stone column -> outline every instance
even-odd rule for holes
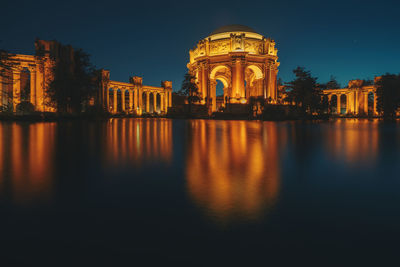
[[[160,112],[163,113],[164,111],[164,100],[165,102],[164,98],[164,94],[160,94]]]
[[[134,92],[133,90],[129,90],[129,108],[131,112],[133,108],[133,104],[134,106],[133,101],[134,103],[133,98],[134,96]]]
[[[116,113],[117,111],[117,90],[115,87],[113,90],[113,113]]]
[[[376,92],[374,92],[374,95],[373,102],[374,100],[373,105],[373,113],[376,117],[377,113],[377,101]]]
[[[354,92],[355,101],[354,104],[355,102],[355,107],[354,111],[355,115],[359,115],[359,92],[357,91]]]
[[[168,91],[165,91],[164,96],[164,103],[165,109],[167,112],[168,109],[169,104],[168,106],[168,100],[169,96],[168,95]]]
[[[20,72],[18,71],[13,71],[13,77],[12,81],[13,89],[13,110],[15,113],[17,105],[20,103],[20,96],[21,98],[20,91]]]
[[[156,113],[157,111],[157,94],[155,91],[153,94],[153,113]]]
[[[108,113],[110,110],[110,102],[109,95],[110,91],[107,87],[106,92],[106,109]]]
[[[126,92],[124,88],[122,91],[121,89],[121,101],[122,111],[125,112],[125,92]]]
[[[44,77],[43,79],[44,73],[43,66],[41,63],[36,65],[36,104],[39,111],[44,111]]]
[[[339,94],[337,94],[337,114],[341,114],[341,95]]]
[[[368,115],[368,92],[364,93],[364,114],[367,115]]]
[[[202,64],[201,68],[201,72],[200,79],[201,77],[201,82],[200,87],[201,85],[201,90],[203,98],[205,97],[209,97],[208,93],[207,88],[208,79],[205,66]],[[169,93],[168,91],[167,94]]]
[[[133,95],[134,99],[133,100],[134,106],[134,110],[137,111],[138,103],[138,90],[136,89],[133,90]]]
[[[212,97],[211,106],[212,104],[212,111],[216,111],[217,110],[216,105],[216,87],[217,83],[216,80],[210,80],[210,94]]]
[[[236,58],[235,60],[234,58],[234,65],[232,78],[234,95],[235,98],[240,97],[238,98],[244,97],[244,72],[241,60],[240,58]]]
[[[140,115],[143,111],[143,91],[140,89],[139,88],[137,92],[138,94],[138,104]]]
[[[355,109],[355,94],[354,92],[350,92],[348,95],[349,108],[348,112],[353,113],[354,115]]]
[[[150,109],[149,110],[150,98],[150,92],[146,92],[146,112],[149,113]]]
[[[30,100],[31,104],[35,107],[35,111],[37,109],[36,104],[36,71],[30,69]]]

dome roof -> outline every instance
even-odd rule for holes
[[[213,31],[210,35],[221,34],[219,33],[236,32],[248,32],[257,33],[255,30],[247,26],[243,25],[234,24],[232,25],[228,25],[220,27]]]

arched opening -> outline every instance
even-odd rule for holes
[[[219,97],[224,95],[224,85],[221,80],[217,79],[216,82],[217,82],[216,87],[216,96]]]
[[[129,112],[130,110],[129,111],[130,104],[129,99],[130,101],[129,92],[130,91],[126,90],[124,95],[125,97],[125,112]]]
[[[230,94],[229,89],[230,88],[231,76],[230,69],[224,65],[220,65],[213,68],[210,74],[210,78],[213,83],[212,84],[213,88],[211,88],[211,94],[207,97],[209,97],[209,101],[212,105],[212,111],[216,111],[220,109],[225,106],[225,104],[229,98]]]
[[[347,112],[347,95],[343,94],[340,97],[340,103],[341,105],[339,113],[342,114],[346,114]]]
[[[330,105],[330,112],[333,113],[337,113],[337,97],[336,95],[332,95],[331,98],[330,103],[329,107]]]
[[[150,93],[149,110],[150,113],[154,113],[155,112],[154,101],[154,94],[152,93]]]
[[[20,74],[20,98],[21,102],[30,102],[31,89],[30,86],[30,70],[29,72],[28,68],[23,68]]]
[[[109,88],[108,96],[109,98],[109,110],[110,112],[114,110],[114,95],[113,91],[114,92],[112,88]]]
[[[368,114],[369,116],[373,116],[374,114],[374,100],[375,94],[373,92],[369,92],[368,95]]]
[[[263,89],[262,87],[262,83],[260,83],[264,76],[261,70],[258,66],[252,65],[250,65],[246,67],[245,72],[245,94],[246,98],[254,96],[255,97],[265,96],[264,95]]]
[[[226,101],[225,97],[226,95],[225,88],[226,88],[224,84],[220,78],[217,78],[216,81],[216,91],[215,89],[216,95],[216,109],[220,111],[225,107]]]
[[[161,95],[159,94],[157,94],[156,99],[156,111],[157,113],[161,113]]]
[[[121,97],[122,93],[120,89],[118,89],[117,92],[117,111],[118,113],[122,112],[122,104]]]
[[[147,96],[145,92],[143,92],[142,95],[142,111],[143,113],[147,113]]]

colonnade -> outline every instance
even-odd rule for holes
[[[168,108],[172,106],[172,90],[165,90],[161,87],[156,89],[143,87],[142,89],[138,89],[114,87],[110,87],[106,96],[107,108],[109,112],[114,113],[122,113],[135,114],[140,115],[144,113],[155,113],[162,114],[167,112]]]
[[[336,103],[336,114],[346,114],[367,115],[369,112],[369,94],[371,93],[373,94],[372,115],[378,115],[377,108],[377,102],[376,91],[374,88],[370,88],[367,90],[363,90],[341,89],[337,90],[333,89],[328,90],[324,90],[324,93],[328,95],[329,104],[334,100],[332,99],[335,95],[337,100]],[[342,113],[342,97],[345,96],[346,105],[345,108],[345,112]],[[340,92],[334,92],[338,90]]]

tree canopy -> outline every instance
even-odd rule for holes
[[[293,102],[305,113],[321,112],[322,108],[322,94],[321,90],[317,85],[317,78],[311,76],[311,72],[304,69],[304,67],[298,67],[292,71],[296,77],[293,81],[287,83],[288,93],[287,101]]]
[[[377,96],[377,108],[378,112],[382,112],[384,118],[394,118],[396,115],[396,111],[400,106],[400,75],[390,74],[385,74],[378,80],[376,84],[377,90],[376,92]]]
[[[196,102],[200,100],[198,87],[196,83],[195,84],[196,77],[190,73],[189,72],[184,75],[184,79],[182,83],[181,90],[178,92],[182,95],[186,96],[188,100],[189,106],[189,112],[191,112],[191,105],[195,102]]]
[[[47,92],[50,104],[55,105],[59,113],[78,113],[82,111],[82,107],[86,104],[91,96],[94,96],[98,88],[98,84],[96,80],[98,73],[90,61],[90,56],[81,49],[76,49],[73,53],[72,58],[68,57],[63,57],[55,58],[55,63],[52,69],[53,71],[54,77],[48,86]]]

